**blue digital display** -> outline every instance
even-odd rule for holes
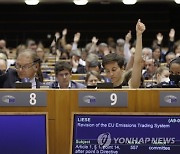
[[[180,150],[180,132],[179,134],[180,126],[180,116],[162,115],[104,115],[78,114],[74,114],[73,134],[72,147],[72,154],[179,154]]]
[[[40,115],[0,115],[0,153],[3,154],[47,154],[47,150],[46,129],[46,115],[44,114]]]

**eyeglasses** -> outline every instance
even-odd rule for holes
[[[70,73],[59,73],[58,76],[66,78],[66,77],[70,75]]]
[[[24,65],[23,66],[16,63],[15,66],[16,69],[18,70],[22,69],[23,70],[27,70],[31,68],[31,67],[35,65],[34,61],[33,63],[29,63]]]

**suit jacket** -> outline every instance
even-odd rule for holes
[[[21,80],[18,76],[17,71],[14,69],[9,68],[5,74],[1,74],[0,72],[0,88],[15,88],[15,82],[19,81],[20,83],[21,81]],[[36,79],[36,88],[40,88],[41,85],[44,85]]]
[[[83,84],[77,82],[71,81],[71,85],[70,89],[82,88],[86,88],[87,87]],[[58,85],[58,81],[56,81],[52,83],[49,85],[50,88],[59,89]]]
[[[72,71],[73,74],[85,74],[86,72],[85,66],[84,66],[80,64],[79,64],[77,68],[76,72],[74,72]]]

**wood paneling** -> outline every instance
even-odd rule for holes
[[[150,113],[155,112],[172,112],[170,113],[180,112],[180,107],[160,107],[159,102],[160,91],[174,91],[179,93],[180,89],[120,89],[98,90],[80,89],[82,90],[77,89],[71,90],[67,89],[67,90],[58,89],[56,90],[32,90],[35,91],[46,91],[48,97],[47,99],[48,103],[48,107],[0,107],[0,112],[48,112],[49,122],[48,120],[49,126],[49,144],[50,154],[69,154],[70,146],[71,121],[73,111],[74,112],[115,112],[119,113],[126,112],[146,112]],[[85,107],[79,107],[78,102],[78,93],[82,92],[98,92],[96,93],[103,92],[128,92],[128,107],[120,107],[114,108],[106,107],[97,107],[93,108]],[[11,89],[1,89],[0,92],[10,92],[15,91]],[[31,90],[15,90],[21,92],[22,91],[33,91]],[[122,101],[124,100],[119,100]]]
[[[14,107],[0,107],[0,112],[47,112],[48,114],[48,124],[49,130],[48,128],[49,136],[49,153],[51,154],[55,154],[55,136],[56,132],[55,127],[55,100],[54,96],[55,94],[53,90],[29,90],[25,89],[21,90],[14,89],[1,89],[0,92],[7,92],[8,95],[8,92],[14,92],[16,90],[17,93],[18,91],[21,96],[21,93],[19,92],[26,92],[43,91],[47,92],[47,107]],[[23,98],[23,95],[22,96]]]

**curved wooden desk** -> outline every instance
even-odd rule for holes
[[[160,107],[159,102],[160,91],[172,92],[173,91],[180,93],[180,89],[124,89],[116,90],[118,89],[104,90],[91,90],[87,89],[79,90],[49,90],[51,89],[43,90],[28,90],[6,89],[1,89],[0,92],[11,92],[15,90],[20,93],[26,91],[32,92],[37,91],[42,91],[47,92],[47,100],[48,104],[47,107],[0,107],[0,112],[48,112],[49,124],[49,144],[50,154],[69,154],[70,144],[71,120],[72,112],[151,112],[180,112],[180,107]],[[96,93],[103,92],[128,92],[128,107],[118,107],[114,108],[106,107],[78,107],[78,93],[81,92],[98,92]]]

